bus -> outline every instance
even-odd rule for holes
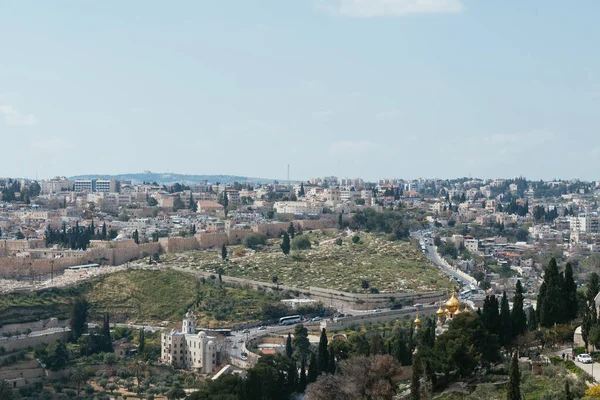
[[[301,322],[301,320],[302,320],[300,315],[295,315],[293,316],[289,316],[283,317],[279,319],[279,325],[291,325],[296,324]]]

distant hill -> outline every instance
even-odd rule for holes
[[[171,173],[156,173],[148,171],[141,173],[137,173],[110,175],[81,175],[69,177],[70,180],[83,179],[116,179],[122,181],[132,181],[133,184],[145,182],[156,182],[160,184],[170,184],[178,182],[188,184],[200,183],[204,181],[211,183],[230,183],[237,182],[242,183],[246,182],[259,183],[272,183],[274,179],[257,178],[229,175],[191,175]]]

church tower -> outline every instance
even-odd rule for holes
[[[195,319],[193,313],[190,311],[188,311],[185,316],[183,320],[182,327],[182,332],[185,334],[195,334]]]

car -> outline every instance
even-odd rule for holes
[[[312,321],[317,322],[322,320],[322,318],[320,317],[314,317],[312,320]]]
[[[246,361],[247,360],[247,356],[243,355],[242,354],[240,358],[242,361]]]
[[[584,354],[579,354],[576,358],[577,361],[583,363],[593,363],[593,361],[592,357],[588,354],[582,353]]]
[[[260,330],[264,330],[267,328],[263,325],[262,325],[257,329]]]

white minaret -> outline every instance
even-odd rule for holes
[[[190,311],[188,311],[185,316],[183,320],[182,327],[182,332],[185,334],[195,334],[195,322],[193,313]]]

